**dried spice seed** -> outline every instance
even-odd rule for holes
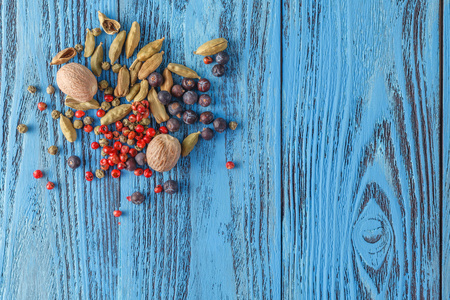
[[[81,129],[83,126],[83,122],[80,120],[74,120],[73,125],[74,128],[77,129]]]
[[[99,169],[98,168],[95,172],[95,176],[100,179],[103,178],[104,178],[105,174],[105,172],[103,170]]]
[[[141,80],[147,77],[153,72],[161,65],[164,53],[164,51],[160,51],[162,52],[155,54],[145,61],[141,67],[138,73],[138,78]]]
[[[148,44],[141,49],[140,50],[137,55],[137,59],[138,59],[143,62],[147,60],[154,55],[159,52],[161,48],[165,38],[164,37],[162,38],[154,41]]]
[[[157,185],[154,189],[154,192],[157,193],[161,193],[163,191],[163,187],[161,185]]]
[[[55,186],[55,184],[54,183],[49,181],[46,186],[46,187],[48,190],[52,190]]]
[[[119,57],[123,49],[124,44],[126,39],[126,31],[122,30],[117,35],[111,44],[109,50],[109,57],[111,64],[114,64],[115,62]]]
[[[117,97],[124,97],[128,94],[130,83],[130,76],[129,71],[125,65],[120,69],[118,76],[117,83],[117,85],[114,91],[114,95]]]
[[[104,90],[109,86],[109,83],[105,80],[103,80],[99,82],[98,86],[99,90],[103,91]]]
[[[197,84],[197,87],[200,92],[205,92],[209,91],[211,85],[209,80],[204,78],[203,78],[199,80]]]
[[[166,122],[169,118],[166,111],[165,106],[160,103],[157,97],[157,95],[156,91],[153,87],[149,92],[147,97],[149,102],[150,108],[150,110],[156,121],[159,124],[163,122]]]
[[[211,104],[212,100],[210,96],[206,94],[201,94],[203,95],[200,95],[198,102],[200,106],[204,107],[208,107]]]
[[[223,65],[217,64],[212,68],[212,74],[217,77],[222,77],[224,75],[225,71],[225,67]]]
[[[113,95],[114,91],[114,88],[110,86],[106,88],[104,92],[105,95]]]
[[[56,155],[58,151],[58,148],[54,145],[50,146],[48,149],[48,153],[52,155]]]
[[[102,72],[102,68],[101,68],[103,60],[103,46],[102,48],[103,42],[100,42],[100,43],[96,48],[93,54],[92,55],[90,63],[92,72],[95,76],[99,77],[100,76]]]
[[[94,126],[94,133],[95,135],[99,135],[100,133],[99,128],[100,130],[100,126],[96,126],[95,128]]]
[[[200,119],[199,119],[201,123],[205,124],[209,124],[213,122],[214,120],[214,116],[212,112],[208,111],[200,114]]]
[[[203,62],[206,64],[211,64],[213,62],[213,58],[209,56],[207,56],[203,58]]]
[[[133,54],[140,41],[140,26],[138,22],[134,21],[127,36],[125,46],[125,50],[126,58],[129,59]]]
[[[81,110],[84,111],[92,109],[96,109],[100,108],[100,104],[96,100],[92,99],[86,102],[80,102],[69,96],[66,96],[64,104],[69,107],[77,110]]]
[[[100,24],[103,29],[107,34],[112,35],[118,32],[121,27],[120,23],[117,21],[109,18],[99,11],[98,12],[98,16],[100,23]]]
[[[226,164],[226,168],[228,169],[232,169],[236,166],[235,165],[232,161],[228,161]]]
[[[188,155],[194,148],[198,141],[198,138],[201,133],[199,130],[198,132],[196,132],[192,133],[185,138],[182,143],[181,148],[181,155],[184,157]]]
[[[225,52],[222,51],[217,54],[215,58],[217,63],[221,65],[226,65],[228,63],[229,59],[229,55]]]
[[[72,47],[70,47],[63,50],[56,54],[56,55],[51,61],[50,65],[59,65],[65,63],[77,55],[77,51]]]
[[[51,117],[56,120],[57,119],[60,117],[61,113],[59,111],[55,110],[54,109],[51,113]]]
[[[86,29],[86,36],[84,53],[84,57],[90,57],[94,53],[95,47],[95,38],[92,31],[88,29]]]
[[[122,214],[123,213],[119,210],[115,210],[113,213],[114,217],[120,217]]]
[[[173,79],[172,74],[169,69],[165,68],[162,74],[163,78],[163,83],[160,87],[161,91],[166,91],[170,93],[172,89],[173,85]]]
[[[133,204],[139,205],[143,203],[145,199],[144,195],[142,193],[138,192],[135,192],[131,195],[130,200]]]
[[[49,85],[46,90],[47,94],[54,94],[55,90],[55,88],[51,85]]]
[[[236,129],[238,125],[237,122],[231,121],[228,125],[231,130],[235,130]]]
[[[43,174],[41,170],[35,170],[33,173],[33,177],[37,179],[42,178],[43,176]]]
[[[111,103],[113,107],[116,107],[120,105],[121,103],[119,98],[115,98]]]
[[[72,118],[74,116],[74,112],[73,111],[69,109],[69,111],[68,109],[65,113],[65,116],[68,118]]]
[[[68,166],[72,169],[74,169],[78,168],[81,164],[81,159],[77,156],[73,155],[69,157],[67,161]]]
[[[86,125],[91,125],[93,122],[94,121],[92,117],[87,116],[83,119],[83,123]]]
[[[104,71],[105,69],[105,71],[110,69],[111,68],[111,64],[108,62],[104,61],[102,64],[102,66],[101,66]]]
[[[168,180],[163,184],[164,192],[171,195],[177,193],[178,191],[178,185],[176,181],[172,180]]]
[[[120,120],[122,120],[125,116],[129,114],[131,110],[131,105],[129,104],[123,104],[121,105],[116,107],[107,112],[105,116],[101,118],[101,124],[104,125],[108,125]]]
[[[61,115],[60,118],[60,127],[62,132],[65,137],[69,142],[73,142],[76,140],[77,136],[77,134],[73,125],[71,121],[66,117]]]
[[[90,182],[91,181],[94,179],[94,176],[92,172],[88,171],[86,172],[85,173],[85,179]]]
[[[47,109],[47,104],[43,102],[39,102],[37,106],[38,106],[38,110],[43,111]]]
[[[200,79],[201,78],[196,72],[189,68],[180,64],[170,63],[169,63],[167,67],[171,72],[183,77],[190,78],[196,78]]]
[[[150,85],[150,86],[155,87],[160,87],[158,86],[162,85],[164,79],[163,79],[162,75],[156,72],[154,72],[149,75],[148,79],[147,79]]]
[[[180,118],[182,113],[185,111],[179,102],[171,102],[168,106],[168,110],[171,115],[176,116]]]
[[[117,64],[114,64],[111,68],[113,72],[114,73],[118,73],[122,67],[120,64],[116,63]]]
[[[130,73],[130,83],[133,87],[134,86],[138,78],[138,74],[143,64],[143,62],[136,59],[132,64],[129,69]]]
[[[103,138],[99,140],[99,143],[101,147],[103,147],[108,146],[109,142],[107,139]]]
[[[196,87],[196,83],[194,79],[190,78],[183,78],[182,81],[181,85],[185,90],[190,91],[192,90]]]
[[[208,128],[203,128],[202,132],[201,133],[202,138],[205,140],[211,140],[214,136],[214,131],[212,129]]]
[[[227,126],[227,125],[226,121],[222,118],[218,118],[214,120],[213,125],[216,132],[220,133],[224,132]]]
[[[145,79],[144,79],[140,82],[140,86],[139,91],[135,96],[134,98],[134,102],[138,102],[143,100],[147,97],[149,89],[149,84],[147,80]]]
[[[194,51],[194,54],[206,56],[207,55],[214,55],[220,52],[225,50],[227,48],[228,44],[227,40],[223,38],[219,38],[208,41],[199,47],[198,47],[196,51]]]
[[[83,51],[84,47],[80,44],[76,44],[74,47],[74,49],[78,52],[76,53],[81,53],[79,52]]]
[[[126,100],[130,102],[131,101],[135,98],[138,93],[139,93],[141,84],[134,84],[130,89],[127,95],[126,96]]]
[[[92,32],[95,37],[99,36],[101,34],[102,30],[99,28],[96,28],[92,29]]]
[[[18,132],[22,134],[27,132],[28,131],[28,127],[27,126],[23,124],[19,124],[17,127]]]
[[[102,110],[107,111],[111,108],[111,104],[110,103],[105,101],[106,102],[102,102],[100,107],[101,107]]]
[[[36,93],[37,90],[35,86],[30,86],[32,85],[28,86],[27,90],[32,94]]]

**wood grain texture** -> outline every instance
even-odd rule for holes
[[[442,47],[443,51],[442,56],[443,62],[442,66],[443,78],[442,84],[443,92],[443,165],[443,191],[442,222],[442,267],[441,272],[442,280],[442,299],[450,299],[450,271],[449,273],[450,267],[450,116],[448,112],[450,109],[450,42],[449,38],[450,30],[450,0],[443,0],[443,18],[442,22],[443,34],[443,43]]]
[[[440,292],[440,196],[439,175],[441,163],[439,157],[440,114],[439,83],[439,1],[308,1],[284,0],[283,5],[282,64],[283,184],[282,259],[283,299],[338,298],[365,299],[421,298],[438,299]]]

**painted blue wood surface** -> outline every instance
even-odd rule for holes
[[[439,80],[439,1],[301,1],[297,0],[197,1],[77,1],[0,1],[0,101],[2,154],[0,168],[0,298],[5,299],[222,299],[403,298],[450,298],[448,286],[450,262],[448,158],[449,122],[447,114],[450,65],[444,58],[443,88]],[[164,65],[170,62],[184,63],[212,81],[213,114],[239,123],[238,130],[216,135],[214,142],[201,141],[189,157],[182,159],[174,170],[145,179],[125,173],[118,181],[108,177],[88,183],[84,179],[84,171],[96,171],[101,155],[88,146],[98,137],[79,131],[81,137],[73,144],[66,143],[50,113],[54,109],[65,111],[62,92],[50,96],[44,92],[48,84],[54,84],[57,67],[48,65],[55,52],[84,41],[85,29],[98,27],[97,9],[120,21],[126,31],[136,19],[142,26],[141,46],[154,39],[166,36]],[[210,68],[191,52],[204,41],[220,36],[229,39],[230,69],[222,79],[211,77]],[[170,178],[180,181],[181,192],[175,196],[152,193],[153,187]],[[148,198],[144,205],[134,207],[125,197],[138,189]],[[74,172],[66,166],[66,158],[74,153],[83,158],[83,166]],[[444,0],[444,29],[449,31],[449,0]],[[29,125],[29,132],[20,136],[15,129],[20,122]],[[203,127],[198,124],[176,133],[178,138]],[[103,34],[95,39],[108,47],[114,37]],[[55,143],[61,152],[55,156],[47,155],[47,148]],[[42,180],[32,179],[32,172],[39,168],[46,174]],[[39,112],[35,105],[42,100],[50,106],[45,112]],[[117,76],[105,71],[101,78],[114,83]],[[33,96],[26,91],[27,85],[36,85],[40,90]],[[52,192],[45,189],[47,179],[58,183]],[[238,166],[229,172],[223,166],[230,159]],[[444,57],[450,57],[448,39],[443,40]],[[111,213],[121,208],[120,227]],[[74,61],[87,65],[90,60],[78,55]],[[120,57],[120,63],[130,65],[133,60]],[[442,108],[440,101],[441,87],[444,95]],[[438,158],[442,146],[443,159]]]

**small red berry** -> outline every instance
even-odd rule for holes
[[[164,126],[161,126],[159,129],[160,132],[164,134],[167,134],[168,133],[168,129]]]
[[[133,102],[131,107],[133,111],[137,110],[137,106],[138,104],[134,102]]]
[[[126,164],[124,162],[120,162],[117,164],[117,168],[120,170],[122,170],[126,168]]]
[[[101,125],[99,131],[104,134],[108,132],[109,132],[109,130],[107,126],[108,125]]]
[[[142,114],[143,113],[147,110],[146,109],[143,105],[139,105],[137,111],[138,109],[138,112]]]
[[[113,178],[119,178],[121,174],[121,171],[116,169],[115,169],[111,171],[111,174]]]
[[[143,115],[142,114],[138,114],[136,117],[136,122],[138,122],[142,121],[143,117]]]
[[[112,102],[114,100],[114,96],[112,95],[107,94],[105,95],[104,96],[104,100],[107,102]]]
[[[118,225],[121,225],[121,222],[118,222]]]
[[[105,133],[105,138],[109,140],[112,140],[113,138],[114,137],[112,132],[109,132]]]
[[[113,146],[114,146],[114,149],[119,150],[121,149],[122,145],[122,143],[120,141],[116,141]]]
[[[128,158],[127,154],[122,154],[124,153],[120,154],[119,158],[121,162],[125,163],[128,159]]]
[[[48,190],[52,190],[55,186],[55,184],[54,183],[49,181],[46,186],[46,187]]]
[[[127,196],[126,199],[129,201],[131,201],[131,196]]]
[[[135,114],[131,114],[128,118],[128,120],[132,123],[136,122],[136,115]]]
[[[85,125],[84,127],[84,131],[88,133],[92,132],[93,130],[93,126],[91,125]]]
[[[92,181],[94,178],[94,176],[92,172],[89,171],[85,173],[85,179],[88,181]]]
[[[128,135],[131,131],[128,127],[124,127],[122,130],[122,134],[127,137],[128,137]]]
[[[203,59],[203,62],[206,64],[211,64],[213,62],[213,58],[209,56],[205,56]]]
[[[132,148],[129,150],[129,152],[130,156],[135,157],[137,154],[138,153],[136,149]]]
[[[148,128],[146,131],[146,135],[152,137],[154,137],[156,133],[156,130],[153,128]]]
[[[114,147],[108,146],[104,146],[102,149],[104,153],[108,154],[112,153],[114,149],[112,148]]]
[[[108,163],[105,165],[101,165],[101,169],[106,171],[106,170],[110,169],[108,168],[110,167]]]
[[[113,163],[116,164],[120,163],[121,161],[118,155],[117,154],[113,154],[110,158]]]
[[[104,110],[100,109],[99,110],[98,109],[96,113],[97,117],[99,117],[100,118],[104,116],[106,113]]]
[[[143,169],[142,168],[138,168],[134,170],[134,174],[137,176],[141,176],[143,173]]]
[[[75,113],[75,117],[78,118],[83,118],[81,117],[85,116],[85,112],[80,110],[77,110]]]
[[[157,193],[161,193],[163,191],[163,187],[161,185],[157,185],[154,189],[154,192]]]
[[[45,110],[47,108],[47,104],[43,102],[39,102],[38,105],[38,109],[41,111]]]
[[[135,138],[136,136],[136,132],[135,131],[131,131],[128,135],[128,137],[127,135],[128,139],[132,139],[131,140]]]
[[[130,148],[129,146],[125,145],[124,144],[120,150],[121,153],[126,154],[129,152]]]
[[[100,146],[98,142],[92,142],[91,144],[91,148],[95,150],[96,148],[97,150]]]
[[[115,126],[116,126],[116,130],[119,131],[121,131],[123,127],[123,123],[120,121],[116,121]]]
[[[144,170],[144,174],[143,172],[144,177],[148,178],[152,176],[152,170],[151,170],[148,168]]]
[[[236,166],[235,165],[232,161],[228,161],[226,164],[226,168],[228,169],[232,169]]]
[[[101,166],[108,165],[108,163],[107,159],[104,158],[100,160],[100,164]]]
[[[33,172],[33,174],[34,178],[38,179],[43,177],[43,174],[41,170],[37,170]]]
[[[144,140],[147,145],[151,140],[152,138],[149,136],[145,135],[143,138],[143,142]]]
[[[141,133],[144,131],[144,126],[139,124],[139,125],[136,126],[135,129],[136,132]]]
[[[142,105],[146,108],[150,107],[149,106],[149,104],[148,100],[142,100],[144,101],[140,101],[141,106]]]
[[[115,210],[113,213],[114,217],[120,217],[122,215],[122,211],[118,210]]]
[[[140,141],[139,139],[136,143],[136,145],[140,148],[145,148],[146,144],[144,140],[142,138]]]

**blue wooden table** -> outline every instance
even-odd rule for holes
[[[131,0],[109,1],[1,0],[0,5],[0,112],[1,116],[0,229],[0,298],[7,299],[286,299],[339,298],[366,299],[450,298],[450,62],[450,0],[396,1],[387,0],[371,1],[229,0],[169,1]],[[211,80],[214,115],[239,122],[238,130],[219,134],[210,142],[203,141],[169,173],[156,173],[149,179],[124,173],[118,181],[110,176],[87,183],[83,172],[97,169],[101,155],[89,147],[99,137],[79,131],[79,139],[73,144],[66,142],[50,113],[54,109],[65,111],[62,91],[49,96],[44,89],[50,84],[56,85],[57,66],[49,66],[50,59],[61,49],[84,42],[85,29],[99,27],[97,10],[119,20],[127,31],[134,20],[142,24],[141,46],[165,35],[163,66],[170,62],[184,63]],[[216,79],[193,51],[206,40],[225,36],[231,60],[225,77]],[[170,178],[179,181],[181,192],[173,196],[152,193],[154,187]],[[125,198],[138,190],[146,196],[146,203],[137,207]],[[68,168],[65,160],[72,154],[82,157],[83,165],[75,171]],[[181,138],[202,126],[185,126],[174,136]],[[95,39],[108,47],[114,38],[104,33]],[[15,128],[20,122],[29,126],[27,134],[19,134]],[[34,180],[31,173],[38,168],[44,171],[44,179]],[[47,155],[47,147],[57,145],[60,152],[55,156]],[[117,75],[107,72],[101,78],[114,83]],[[56,182],[56,189],[49,191],[44,186],[48,180]],[[236,162],[236,168],[229,171],[224,167],[227,160]],[[112,212],[117,209],[124,211],[119,224]],[[73,61],[88,65],[90,60],[78,55]],[[39,87],[34,96],[26,91],[28,84]],[[50,107],[42,113],[37,110],[39,100]],[[134,58],[121,57],[119,63],[130,65]]]

